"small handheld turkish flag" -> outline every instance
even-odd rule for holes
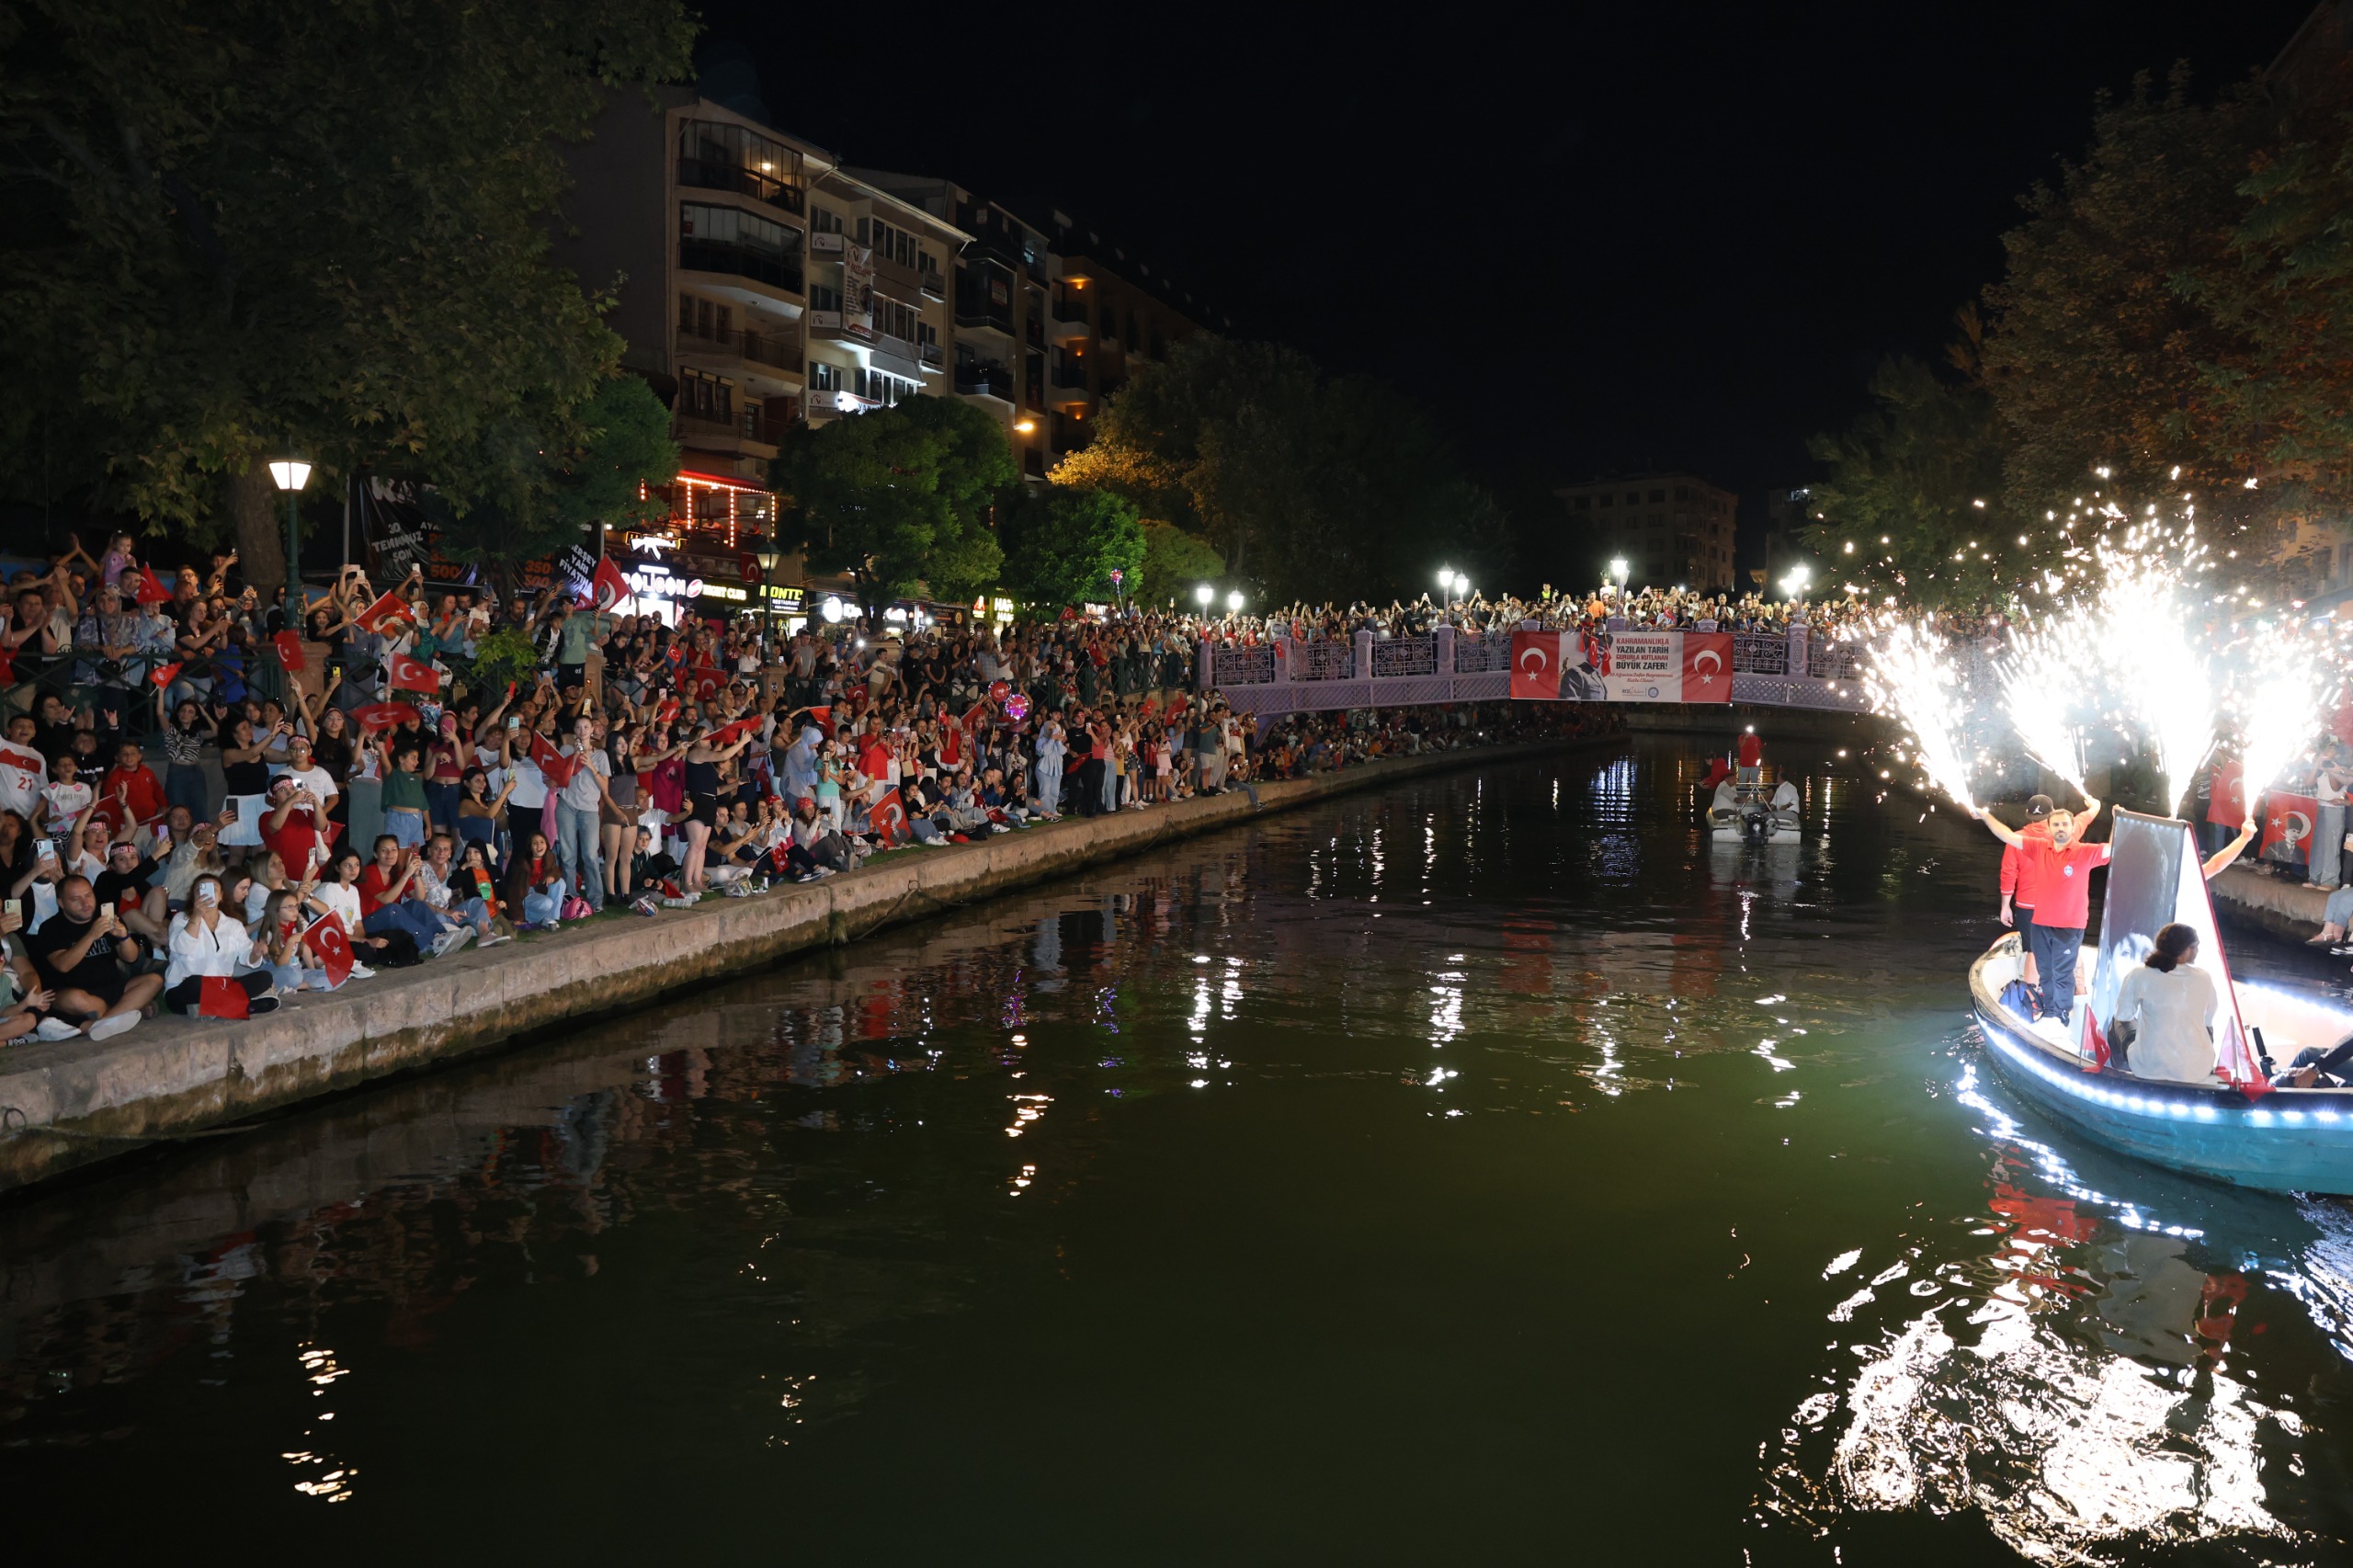
[[[575,759],[566,756],[546,737],[534,733],[530,742],[530,756],[550,786],[560,789],[570,781],[577,767]]]
[[[885,792],[870,812],[870,824],[886,848],[912,837],[899,790],[893,789]]]
[[[977,733],[988,722],[991,712],[990,705],[985,701],[980,701],[965,711],[961,718],[961,722],[967,733]]]
[[[276,655],[283,669],[291,674],[302,673],[306,665],[306,658],[301,637],[296,631],[283,631],[273,635],[272,643]]]
[[[387,730],[408,721],[418,715],[418,710],[411,704],[394,701],[361,706],[353,711],[352,717],[365,731],[373,732]]]
[[[158,688],[167,687],[178,676],[184,665],[180,663],[176,662],[157,666],[149,676]]]
[[[168,602],[171,597],[170,592],[155,575],[152,568],[142,565],[133,590],[135,601],[142,606]]]
[[[355,622],[363,630],[376,635],[388,635],[392,629],[411,619],[409,606],[396,590],[385,593],[359,614]]]
[[[821,706],[809,709],[809,716],[817,726],[830,735],[833,728],[832,710],[831,706]]]
[[[2097,1071],[2107,1066],[2110,1059],[2110,1051],[2107,1040],[2097,1023],[2093,1008],[2086,1005],[2085,1011],[2085,1029],[2081,1049],[2086,1071]]]
[[[355,960],[349,937],[338,915],[331,912],[322,915],[307,931],[304,939],[318,956],[333,984],[339,986],[350,977]]]
[[[207,976],[202,979],[199,1009],[199,1017],[227,1019],[244,1019],[250,1017],[249,998],[243,985],[234,977]]]
[[[2207,819],[2210,823],[2236,827],[2247,818],[2249,804],[2244,794],[2242,764],[2235,760],[2225,759],[2218,762],[2212,770],[2210,788],[2210,805]]]
[[[440,676],[432,664],[396,653],[389,655],[386,662],[387,684],[392,689],[431,694],[438,691]]]
[[[608,611],[631,596],[628,582],[609,557],[599,557],[590,585],[589,602],[597,610]]]

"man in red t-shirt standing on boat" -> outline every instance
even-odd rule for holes
[[[2025,864],[2018,847],[2006,846],[2000,867],[2001,924],[2017,929],[2023,956],[2021,976],[2030,987],[2040,983],[2032,939],[2040,881]],[[2037,793],[2029,798],[2025,808],[2026,822],[2019,831],[2021,840],[2049,842],[2048,820],[2055,804],[2046,794]]]
[[[2090,871],[2109,863],[2110,845],[2081,842],[2101,806],[2097,799],[2088,796],[2082,814],[2054,809],[2047,817],[2048,838],[2032,838],[1971,807],[1971,814],[1979,818],[1997,838],[2018,852],[2020,880],[2030,880],[2036,894],[2030,945],[2040,971],[2043,1017],[2056,1017],[2069,1027],[2075,995],[2075,967],[2087,923]]]

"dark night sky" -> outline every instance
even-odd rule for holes
[[[2085,146],[2094,93],[2187,58],[2205,91],[2268,61],[2310,10],[2308,0],[1811,7],[1564,7],[1536,22],[1532,8],[1447,7],[1412,14],[1296,6],[1047,10],[1025,27],[1001,10],[870,7],[838,39],[808,8],[762,1],[710,5],[708,37],[744,44],[760,65],[774,120],[860,164],[949,176],[1033,217],[1057,204],[1215,301],[1242,334],[1292,342],[1334,369],[1376,373],[1427,399],[1484,477],[1576,477],[1653,462],[1695,468],[1744,494],[1744,524],[1757,527],[1764,487],[1809,476],[1804,438],[1855,414],[1870,368],[1888,352],[1937,355],[1956,308],[1994,275],[2018,192]]]

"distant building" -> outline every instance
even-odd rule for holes
[[[1595,576],[1603,575],[1611,558],[1624,558],[1635,585],[1677,586],[1720,592],[1733,587],[1733,548],[1737,496],[1689,472],[1644,472],[1593,480],[1556,490],[1575,526],[1593,542]]]
[[[1050,433],[1056,456],[1087,446],[1101,403],[1120,391],[1136,367],[1165,358],[1170,346],[1198,329],[1196,322],[1164,278],[1154,278],[1149,265],[1133,259],[1058,210],[1051,214],[1054,283],[1047,334],[1052,346],[1049,396],[1053,416]]]

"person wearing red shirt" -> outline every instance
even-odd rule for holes
[[[2037,897],[2031,938],[2041,978],[2042,1017],[2056,1017],[2070,1028],[2075,994],[2075,968],[2088,917],[2090,871],[2109,864],[2110,845],[2083,843],[2080,836],[2097,816],[2101,802],[2086,795],[2086,807],[2080,815],[2057,809],[2047,819],[2048,840],[2031,840],[1972,807],[1968,808],[2006,845],[2019,850],[2020,874],[2031,879]]]
[[[167,804],[162,784],[153,770],[145,766],[140,747],[126,741],[119,749],[116,766],[106,774],[100,791],[101,798],[123,801],[134,823],[148,823],[163,817]]]
[[[324,864],[325,845],[313,812],[317,801],[312,792],[289,776],[275,781],[267,798],[268,804],[260,820],[259,829],[264,846],[279,856],[290,879],[298,881],[312,869],[314,845],[320,852],[319,863]],[[363,912],[368,908],[363,893]]]
[[[2017,930],[2023,956],[2022,977],[2029,985],[2038,984],[2038,968],[2031,945],[2039,885],[2033,870],[2022,866],[2020,848],[2005,846],[2000,868],[2001,923]],[[2048,819],[2055,805],[2049,796],[2038,793],[2029,798],[2026,809],[2026,822],[2019,833],[2024,840],[2049,843]]]
[[[416,848],[403,849],[395,836],[386,833],[376,839],[373,860],[363,871],[357,884],[364,933],[371,937],[383,937],[396,930],[406,933],[420,949],[440,957],[472,939],[473,927],[451,922],[409,892],[422,857]]]

